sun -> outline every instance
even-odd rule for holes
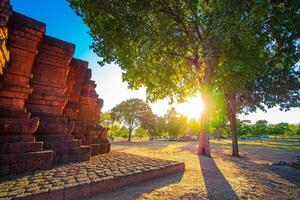
[[[204,108],[204,105],[200,94],[199,94],[195,96],[191,98],[190,98],[184,103],[179,104],[175,104],[174,106],[177,112],[181,113],[179,114],[183,114],[186,116],[191,119],[199,119]]]

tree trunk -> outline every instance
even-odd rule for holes
[[[227,96],[229,95],[226,95],[227,107],[227,112],[230,123],[231,130],[232,144],[232,156],[237,157],[239,157],[238,146],[238,136],[237,127],[236,110],[236,105],[235,98],[233,95]]]
[[[198,151],[198,155],[203,155],[210,156],[210,151],[209,132],[208,130],[209,126],[209,106],[210,108],[209,103],[211,102],[209,97],[207,94],[201,93],[202,100],[204,105],[204,108],[201,117],[201,126],[199,140]]]
[[[220,139],[221,133],[221,128],[219,127],[216,132],[216,138],[219,142]]]
[[[128,133],[128,141],[131,142],[132,130],[132,128],[129,128]]]

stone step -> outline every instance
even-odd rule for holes
[[[41,120],[41,121],[45,120],[51,122],[67,122],[68,120],[68,119],[60,114],[49,113],[39,112],[31,112],[31,116],[38,116]]]
[[[39,170],[46,170],[52,168],[53,151],[39,151],[37,152],[33,152],[18,154],[0,154],[0,175],[2,176],[10,174],[21,174],[25,172]]]
[[[73,131],[72,136],[73,134],[75,139],[79,139],[84,140],[85,138],[86,137],[82,134],[74,134],[74,133]]]
[[[100,148],[100,144],[92,144],[90,145],[91,147],[91,156],[94,156],[99,154]]]
[[[66,104],[67,102],[67,98],[65,101],[52,100],[48,100],[43,98],[35,98],[31,97],[29,101],[26,102],[29,104],[33,104],[43,106],[63,106],[63,108]]]
[[[85,138],[82,143],[84,145],[91,145],[92,143],[92,139],[86,138]]]
[[[39,122],[39,118],[35,117],[30,119],[14,118],[0,118],[0,126],[1,134],[26,134],[30,135],[34,133],[35,133],[38,128]]]
[[[47,135],[39,135],[37,134],[36,136],[37,140],[42,141],[61,141],[70,140],[74,139],[74,136],[70,134],[61,134],[49,135],[51,134]]]
[[[46,149],[57,150],[62,149],[66,149],[79,148],[81,145],[82,141],[80,140],[73,139],[73,140],[56,141],[45,141],[44,144],[44,148]]]
[[[62,115],[63,113],[63,106],[44,105],[34,104],[27,103],[26,105],[27,109],[31,112],[40,112],[47,113],[52,114],[50,113],[58,114]],[[30,100],[30,97],[29,98]]]
[[[33,162],[37,160],[41,161],[42,160],[47,160],[52,159],[53,153],[53,151],[49,150],[45,150],[43,151],[31,152],[23,153],[5,154],[0,154],[0,165],[4,165],[16,163],[31,162]]]
[[[99,150],[99,154],[105,154],[110,152],[111,148],[111,143],[107,143],[103,144],[100,144]]]
[[[67,122],[69,123],[61,122],[54,122],[43,120],[41,120],[40,125],[37,131],[37,134],[48,134],[52,135],[59,134],[71,134],[72,131],[73,133],[75,123],[73,122]]]
[[[184,163],[182,162],[171,161],[144,157],[117,152],[113,152],[108,155],[99,155],[90,161],[80,165],[74,164],[62,165],[50,170],[29,174],[26,177],[26,181],[24,181],[24,177],[21,176],[14,179],[5,179],[5,184],[0,185],[0,189],[4,191],[2,194],[3,197],[9,199],[49,199],[62,200],[95,199],[102,196],[100,193],[118,189],[122,187],[134,184],[139,184],[149,180],[155,179],[172,174],[179,173],[176,177],[181,178],[185,169]],[[39,188],[47,188],[52,185],[50,190],[41,189],[34,192],[24,192],[27,188],[35,185],[38,183]],[[88,171],[95,172],[93,176],[90,176],[90,173],[86,173],[78,174],[78,171]],[[14,185],[13,189],[5,190],[7,185]],[[53,188],[53,182],[60,186]],[[139,166],[135,165],[138,161]],[[175,176],[170,177],[172,180]],[[70,185],[69,178],[72,182]],[[148,166],[150,162],[152,166]]]
[[[21,135],[23,134],[15,135],[8,134],[6,135],[0,135],[0,143],[5,143],[22,142],[33,142],[35,141],[35,137],[31,135]]]
[[[44,98],[50,100],[58,100],[62,101],[66,99],[66,95],[65,97],[64,95],[66,91],[66,88],[64,87],[57,87],[60,85],[54,85],[56,84],[50,85],[45,83],[45,84],[40,83],[42,82],[32,81],[31,84],[32,88],[33,86],[36,94],[35,97],[36,98]],[[37,95],[40,94],[45,94],[45,96],[43,95]],[[55,90],[53,89],[55,86]]]
[[[5,143],[0,145],[0,154],[15,153],[24,153],[29,152],[42,151],[43,147],[43,142],[18,142],[14,143]]]
[[[23,108],[19,110],[12,110],[5,108],[1,107],[0,110],[0,118],[16,118],[29,119],[30,117],[30,113],[26,111],[26,110],[27,109]]]
[[[82,145],[78,148],[70,149],[70,154],[81,153],[85,154],[86,153],[90,153],[90,146],[84,145]]]
[[[0,89],[4,91],[4,90],[7,91],[11,91],[15,92],[28,94],[32,93],[32,87],[31,89],[29,84],[24,86],[20,86],[12,84],[3,83],[0,85]]]
[[[1,97],[0,95],[0,105],[8,109],[15,110],[19,110],[23,108],[25,101],[25,99],[19,99],[13,98]],[[4,118],[6,118],[9,116],[5,116],[4,114]]]
[[[69,162],[76,162],[87,161],[90,159],[91,155],[91,148],[92,147],[83,145],[78,148],[66,149],[59,149],[54,151],[54,158],[53,163],[56,164],[64,163]]]
[[[7,72],[8,73],[4,73],[2,77],[3,83],[8,84],[13,84],[18,86],[27,87],[28,87],[28,85],[30,78],[25,76],[20,75],[15,73]]]
[[[91,154],[91,147],[89,146],[85,146],[83,145],[78,149],[77,154],[77,160],[75,161],[79,162],[86,161],[90,160]]]

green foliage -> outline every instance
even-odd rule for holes
[[[167,123],[164,117],[158,117],[157,120],[157,135],[159,136],[166,135],[167,131]]]
[[[129,133],[127,132],[129,132],[127,128],[124,126],[122,126],[118,132],[118,136],[122,137],[123,138],[128,138]]]
[[[271,126],[270,129],[270,134],[279,135],[279,134],[283,136],[284,138],[284,134],[288,133],[290,131],[289,124],[287,123],[282,123],[284,122],[277,124]]]
[[[134,138],[135,137],[141,140],[143,138],[145,138],[149,136],[149,135],[148,131],[140,127],[136,129],[134,134]]]
[[[300,30],[298,26],[300,19],[299,5],[297,1],[203,1],[199,0],[187,1],[160,1],[156,0],[128,1],[111,0],[107,1],[79,0],[69,0],[71,6],[90,28],[90,33],[94,40],[92,48],[102,60],[98,63],[102,64],[115,62],[123,69],[123,80],[128,82],[130,88],[147,87],[147,100],[153,101],[166,98],[175,99],[181,102],[198,92],[211,97],[216,90],[225,95],[225,101],[234,139],[236,139],[236,112],[252,112],[258,108],[263,109],[278,105],[283,109],[300,106],[299,44]],[[202,128],[209,129],[209,98],[205,98],[207,106]],[[170,131],[177,136],[178,129]],[[236,148],[235,155],[239,155]],[[237,146],[236,140],[233,146]]]
[[[250,124],[250,123],[242,121],[239,123],[238,130],[238,132],[240,136],[244,136],[251,135],[253,134],[253,130],[251,125]]]
[[[152,110],[147,111],[149,112],[144,113],[144,114],[141,119],[141,128],[146,131],[146,132],[150,138],[150,139],[157,134],[157,129],[158,117],[152,113]]]
[[[100,124],[104,127],[109,127],[111,128],[113,126],[114,122],[114,120],[112,116],[111,112],[103,112],[105,113],[101,113],[100,118]]]
[[[270,107],[279,104],[284,107],[299,105],[299,74],[295,68],[295,64],[299,61],[299,29],[297,25],[299,21],[299,8],[296,0],[288,3],[264,1],[182,1],[120,1],[112,0],[104,2],[87,0],[69,0],[71,6],[90,28],[91,35],[94,40],[92,47],[101,59],[100,64],[115,62],[123,69],[123,79],[128,82],[130,88],[147,87],[147,96],[150,101],[169,97],[182,101],[199,90],[198,83],[199,79],[203,91],[208,83],[225,94],[234,95],[239,102],[239,109],[246,108],[251,111],[257,107],[264,108],[264,104]]]
[[[268,122],[265,120],[259,120],[255,123],[254,128],[253,134],[255,134],[257,136],[264,135],[268,134]]]
[[[187,131],[188,135],[193,136],[198,136],[200,132],[200,124],[199,120],[191,119],[188,121],[187,128],[188,126],[187,130],[188,129]]]
[[[128,129],[128,139],[130,142],[131,138],[132,132],[137,128],[143,124],[146,120],[150,120],[150,119],[153,114],[151,109],[149,105],[142,100],[140,99],[130,99],[122,102],[114,107],[111,111],[112,118],[117,121],[121,124],[125,125]]]
[[[179,115],[176,111],[174,107],[173,107],[169,110],[168,110],[164,117],[166,121],[166,132],[168,132],[168,135],[177,137],[184,134],[184,133],[187,129],[187,117],[183,115]]]
[[[254,124],[253,124],[242,122],[239,125],[238,130],[240,135],[243,136],[257,136],[266,135],[275,136],[276,139],[278,135],[282,135],[283,138],[285,134],[286,135],[293,136],[299,134],[300,132],[300,125],[292,124],[285,123],[283,122],[276,124],[270,124],[265,120],[259,120]]]
[[[117,137],[128,138],[128,130],[127,128],[123,126],[122,128],[119,124],[116,123],[110,128],[109,135],[108,137],[113,141],[115,137],[116,138]]]
[[[213,105],[210,106],[211,117],[210,120],[209,125],[209,129],[212,135],[218,135],[223,131],[221,130],[225,127],[228,120],[227,121],[227,116],[225,104],[225,99],[224,94],[218,91],[214,91],[212,95],[212,99]]]

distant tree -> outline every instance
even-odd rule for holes
[[[112,128],[114,121],[113,117],[111,112],[103,112],[105,113],[101,113],[100,118],[100,123],[102,126]]]
[[[248,123],[243,122],[245,121],[240,121],[238,128],[238,133],[239,131],[240,136],[246,136],[251,134],[252,132],[253,134],[253,129],[251,125]]]
[[[157,134],[160,135],[164,135],[167,131],[167,124],[166,120],[164,116],[161,116],[157,118]]]
[[[289,133],[290,127],[289,129],[289,124],[287,123],[282,122],[276,125],[276,126],[282,136],[282,137],[284,141],[284,136],[288,131]]]
[[[199,120],[194,119],[190,119],[189,121],[188,119],[188,128],[190,135],[194,136],[198,136],[199,134],[200,129],[201,129],[200,125]]]
[[[115,119],[128,128],[128,141],[131,141],[131,137],[133,132],[137,127],[141,126],[144,116],[145,115],[150,112],[152,113],[150,106],[142,100],[140,99],[130,99],[122,102],[114,107],[111,111]]]
[[[128,135],[129,131],[127,128],[128,127],[122,126],[119,130],[117,135],[123,138],[128,138],[129,134]]]
[[[258,120],[258,122],[257,120],[255,124],[258,125],[267,126],[268,125],[268,121],[266,120]]]
[[[153,140],[153,135],[154,137],[157,133],[158,127],[157,129],[158,123],[158,117],[152,113],[151,109],[150,109],[142,115],[141,122],[141,128],[143,128],[149,136],[149,140]]]
[[[135,137],[139,139],[140,140],[143,138],[150,136],[149,135],[148,131],[141,127],[139,127],[135,130],[134,137]]]
[[[183,115],[179,115],[176,111],[174,107],[173,107],[169,110],[168,110],[164,117],[166,122],[166,132],[168,132],[168,135],[171,136],[177,137],[183,135],[186,130],[187,130],[187,117]]]
[[[300,134],[300,124],[297,124],[295,127],[295,133],[297,137],[298,141],[299,143],[300,141],[300,136],[299,138]]]
[[[120,137],[119,132],[121,128],[118,124],[116,124],[110,128],[109,133],[109,137],[111,141],[113,141],[115,137],[119,137],[119,135]]]
[[[282,133],[281,132],[281,131],[276,124],[270,124],[268,128],[268,132],[270,135],[274,135],[275,136],[275,140],[277,140],[277,136]]]
[[[265,135],[268,134],[268,124],[267,120],[260,120],[256,121],[256,122],[254,126],[254,132],[255,136],[258,136],[259,137],[261,142],[262,142],[261,135]]]

